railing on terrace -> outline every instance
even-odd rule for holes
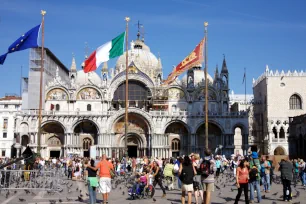
[[[287,143],[287,139],[283,138],[280,139],[274,138],[273,137],[272,142],[276,143],[280,142],[278,143]]]
[[[42,115],[110,115],[114,113],[114,111],[80,111],[42,111]],[[21,115],[38,115],[39,111],[37,110],[24,110],[19,113]]]
[[[42,111],[42,115],[111,115],[118,111],[116,110],[112,110],[114,111]],[[175,112],[163,111],[156,110],[152,111],[152,110],[148,112],[153,116],[199,116],[203,117],[205,116],[205,112],[194,113],[186,111],[173,111]],[[209,112],[208,115],[211,117],[218,117],[223,116],[221,117],[228,116],[248,116],[248,114],[249,113],[241,111],[243,112],[238,112],[218,113]],[[38,110],[24,110],[20,112],[19,111],[19,115],[38,115]],[[136,109],[133,107],[129,108],[132,109]]]
[[[176,111],[172,112],[166,111],[150,111],[149,113],[153,116],[203,116],[203,117],[205,116],[205,112],[194,113],[186,111]],[[208,115],[211,116],[246,116],[249,114],[246,112],[236,112],[220,113],[222,114],[218,113],[209,112]]]

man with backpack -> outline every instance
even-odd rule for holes
[[[201,175],[203,186],[204,194],[203,199],[205,204],[210,204],[211,196],[211,192],[215,191],[214,190],[214,181],[215,183],[214,172],[216,171],[215,162],[214,160],[210,149],[206,149],[204,152],[205,156],[200,166]]]
[[[249,177],[250,195],[250,202],[248,203],[254,203],[254,194],[256,190],[257,194],[258,203],[260,203],[261,199],[260,184],[260,178],[261,180],[260,174],[260,170],[261,168],[260,163],[258,158],[254,159],[251,154],[249,163],[250,165]]]

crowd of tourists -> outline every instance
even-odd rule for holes
[[[133,158],[123,157],[122,159],[108,158],[104,154],[102,157],[94,159],[77,157],[57,158],[51,158],[45,159],[38,157],[30,168],[39,170],[56,169],[61,171],[68,179],[85,181],[88,187],[90,203],[96,203],[96,193],[102,193],[103,200],[103,204],[108,203],[109,198],[109,194],[112,188],[112,178],[123,176],[127,174],[133,175],[134,183],[128,195],[132,198],[136,198],[140,191],[148,189],[151,185],[153,189],[158,184],[163,193],[162,198],[166,197],[167,191],[177,190],[181,190],[181,200],[184,204],[186,195],[188,204],[190,204],[194,195],[196,204],[204,203],[209,204],[211,199],[211,193],[214,192],[216,182],[222,174],[231,177],[236,184],[238,192],[234,203],[238,203],[243,191],[245,198],[245,203],[254,203],[255,197],[260,204],[262,197],[262,193],[270,194],[272,182],[275,177],[275,167],[272,160],[268,157],[260,157],[256,151],[250,152],[247,156],[237,155],[232,155],[231,158],[227,158],[223,155],[213,155],[208,148],[204,153],[205,156],[201,158],[200,154],[194,153],[175,158],[149,158],[145,156],[141,158]],[[280,177],[283,188],[283,201],[292,201],[291,183],[295,186],[301,182],[302,186],[306,186],[306,167],[305,162],[301,159],[287,160],[283,159],[278,165],[281,174]],[[20,169],[27,169],[23,160],[20,165]],[[4,164],[12,160],[0,160],[0,164]],[[15,163],[8,168],[17,169]]]

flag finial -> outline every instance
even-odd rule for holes
[[[46,11],[45,10],[41,10],[41,15],[44,16],[46,15]]]

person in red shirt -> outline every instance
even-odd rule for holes
[[[236,171],[236,180],[237,184],[236,184],[238,188],[238,193],[235,200],[235,204],[238,204],[238,202],[241,196],[242,192],[243,189],[244,191],[245,199],[245,203],[248,204],[249,204],[248,191],[248,185],[249,175],[248,162],[244,159],[242,160],[241,160],[238,167]]]
[[[103,199],[103,203],[106,204],[108,203],[109,194],[111,190],[111,177],[110,170],[114,170],[113,164],[109,162],[105,154],[103,154],[102,157],[101,161],[98,163],[96,167],[88,166],[90,168],[95,171],[99,169],[99,178],[100,176],[99,183],[99,193],[102,193]]]

